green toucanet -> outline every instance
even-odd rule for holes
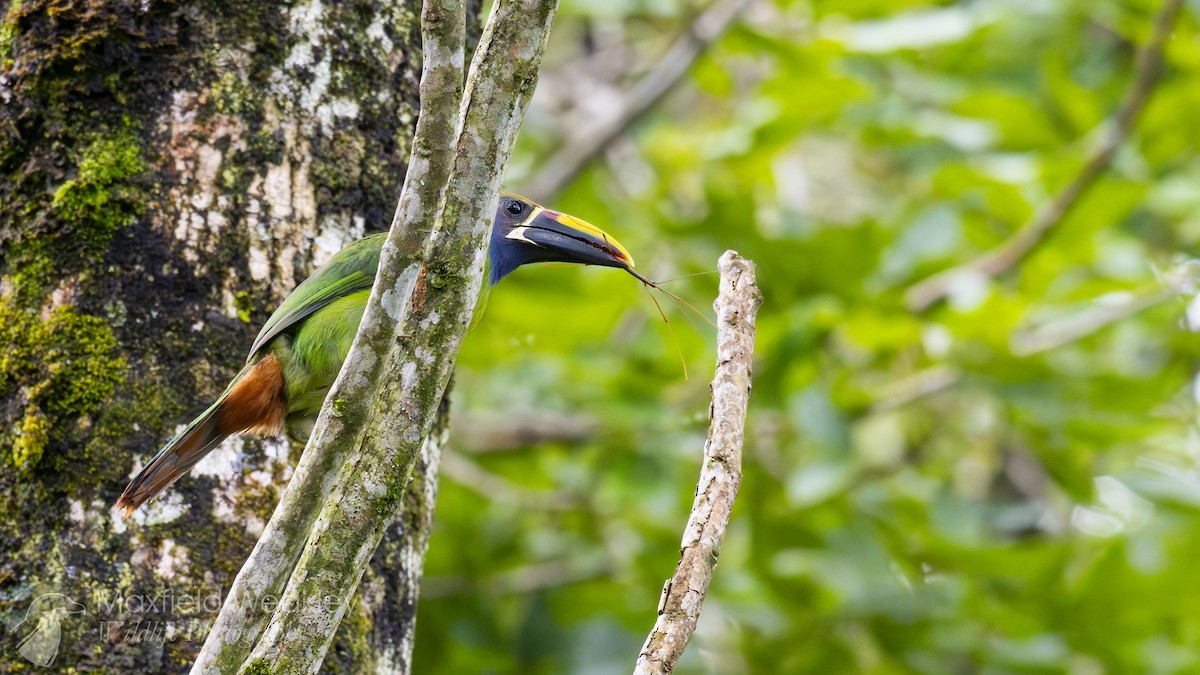
[[[163,491],[231,434],[276,435],[286,427],[293,437],[306,438],[353,342],[375,278],[386,233],[378,233],[349,244],[301,284],[284,301],[263,326],[250,349],[246,364],[214,403],[169,441],[132,480],[115,505],[126,516]],[[488,280],[480,294],[481,308],[489,287],[523,264],[538,262],[567,262],[631,269],[633,262],[626,249],[603,231],[571,216],[548,210],[526,199],[502,193],[493,224],[486,269]]]

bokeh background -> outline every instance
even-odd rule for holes
[[[1199,351],[1192,266],[1200,233],[1200,46],[1196,2],[1185,2],[1163,51],[1163,75],[1111,165],[1028,257],[995,279],[967,275],[951,284],[949,301],[920,312],[905,306],[905,290],[932,274],[968,261],[1011,238],[1082,170],[1135,81],[1137,49],[1149,41],[1159,4],[1150,0],[754,1],[666,97],[603,149],[560,194],[529,194],[608,230],[628,247],[644,272],[695,306],[711,316],[716,258],[729,247],[756,261],[763,295],[742,489],[697,634],[680,672],[754,673],[1163,673],[1200,671],[1200,472],[1193,383]],[[518,271],[493,293],[486,318],[469,338],[457,373],[452,450],[446,457],[418,624],[416,672],[627,672],[652,622],[662,583],[672,572],[701,457],[714,345],[714,329],[660,295],[669,327],[637,281],[614,270],[534,268]],[[564,0],[507,185],[519,192],[575,133],[620,112],[623,99],[707,5],[692,1]]]

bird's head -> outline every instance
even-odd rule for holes
[[[525,198],[510,194],[501,193],[493,227],[489,253],[491,260],[490,283],[494,284],[521,265],[538,262],[556,262],[615,267],[628,270],[634,266],[633,259],[619,242],[595,226],[569,215],[547,209]]]

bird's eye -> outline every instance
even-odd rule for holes
[[[505,206],[506,211],[513,216],[518,216],[522,215],[525,209],[525,204],[517,200],[508,200]]]

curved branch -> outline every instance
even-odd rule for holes
[[[501,413],[474,413],[468,412],[459,418],[451,433],[451,441],[455,448],[472,455],[518,451],[522,451],[548,444],[578,445],[594,438],[603,431],[597,419],[585,414],[571,411],[508,411]]]
[[[364,354],[348,356],[369,359],[386,373],[370,401],[362,440],[337,475],[279,603],[241,672],[316,673],[385,527],[395,520],[403,504],[402,496],[423,440],[431,427],[479,297],[490,228],[502,177],[533,87],[557,6],[557,0],[515,0],[495,4],[474,58],[463,95],[455,152],[436,224],[425,249],[425,263],[394,264],[395,286],[385,287],[380,341],[372,341]],[[330,398],[323,413],[339,414],[344,402]],[[414,213],[425,203],[413,196]],[[411,229],[427,221],[407,220]],[[443,4],[437,0],[427,0],[426,8]],[[455,6],[461,20],[462,3],[446,2]],[[402,204],[410,195],[407,182]]]
[[[403,191],[381,258],[380,268],[357,336],[343,368],[325,402],[312,436],[269,522],[235,580],[191,672],[212,675],[237,672],[262,633],[309,536],[310,530],[349,456],[361,442],[369,420],[369,409],[383,369],[378,366],[387,355],[395,322],[381,305],[385,292],[414,282],[412,269],[398,264],[400,260],[419,258],[429,228],[437,215],[453,156],[453,143],[461,101],[465,20],[461,3],[426,2],[422,15],[423,73],[419,92],[422,103]]]
[[[584,129],[574,130],[561,147],[541,165],[539,172],[525,181],[521,188],[522,192],[545,201],[551,200],[573,181],[587,164],[660,101],[687,72],[700,54],[729,28],[740,13],[753,0],[716,0],[694,20],[684,33],[675,41],[655,67],[642,76],[625,94],[615,113],[600,120],[594,120]]]
[[[374,620],[372,648],[376,651],[375,672],[405,675],[411,672],[411,663],[415,640],[416,612],[422,588],[424,558],[428,548],[438,490],[439,468],[449,435],[450,383],[444,395],[434,426],[422,446],[411,473],[411,479],[405,491],[399,517],[384,537],[372,562],[378,572],[395,580],[388,588],[386,602],[396,605],[390,612],[397,620],[396,625],[382,625]]]
[[[1176,296],[1175,292],[1168,290],[1158,290],[1128,295],[1108,302],[1094,304],[1081,312],[1054,320],[1024,331],[1014,333],[1010,339],[1011,350],[1015,356],[1026,357],[1052,350],[1093,335],[1113,324],[1156,306]]]
[[[728,250],[719,261],[721,277],[719,295],[714,305],[718,319],[717,369],[711,387],[710,426],[704,452],[704,460],[693,506],[683,537],[680,561],[673,577],[666,582],[659,605],[657,620],[640,653],[634,671],[635,675],[645,675],[672,672],[695,629],[714,570],[741,478],[741,459],[745,422],[750,392],[756,314],[762,297],[755,283],[755,265]]]
[[[1131,132],[1153,89],[1161,69],[1163,52],[1183,0],[1165,0],[1155,18],[1152,36],[1137,56],[1133,82],[1113,117],[1104,123],[1107,128],[1102,141],[1087,160],[1078,174],[1049,202],[1043,206],[1030,223],[1001,245],[966,263],[936,274],[910,287],[905,294],[905,303],[911,311],[924,311],[943,301],[965,280],[994,278],[1018,265],[1040,245],[1053,228],[1063,221],[1072,208],[1108,169],[1117,150]]]

